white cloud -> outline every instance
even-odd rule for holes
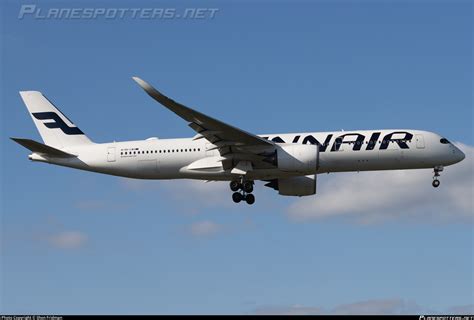
[[[76,231],[64,231],[47,237],[47,239],[49,244],[57,248],[64,249],[76,249],[80,248],[84,246],[88,240],[88,238],[86,234]]]
[[[441,175],[441,185],[438,189],[431,187],[432,175],[432,170],[428,169],[420,170],[404,170],[354,173],[342,173],[319,176],[317,195],[296,200],[288,209],[287,213],[292,220],[301,221],[338,217],[346,218],[359,223],[373,223],[391,220],[418,221],[427,221],[436,223],[457,222],[474,222],[473,198],[474,194],[473,183],[474,147],[460,144],[459,147],[466,153],[466,159],[459,163],[445,168]]]
[[[219,224],[215,223],[211,221],[202,221],[200,222],[196,222],[192,224],[189,228],[189,230],[190,234],[196,237],[207,237],[215,235],[220,232],[222,231],[222,226]]]

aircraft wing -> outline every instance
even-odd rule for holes
[[[213,118],[181,104],[169,98],[161,93],[145,81],[137,77],[132,77],[146,93],[161,104],[185,120],[189,122],[189,126],[199,134],[194,139],[204,138],[217,147],[211,149],[218,149],[222,156],[233,153],[253,153],[255,156],[255,152],[248,151],[255,147],[275,147],[274,142],[262,138],[258,136],[235,127]]]

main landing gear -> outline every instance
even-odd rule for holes
[[[244,200],[250,205],[254,203],[255,201],[255,196],[251,193],[253,190],[253,186],[254,182],[252,181],[244,181],[240,182],[240,181],[235,180],[230,182],[230,189],[234,192],[232,196],[233,202],[238,203]]]
[[[440,177],[440,172],[444,171],[443,170],[443,166],[438,166],[434,167],[434,174],[433,179],[432,186],[436,188],[439,187],[440,183],[440,181],[438,179],[439,175]]]

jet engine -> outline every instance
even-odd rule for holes
[[[318,166],[319,150],[317,145],[309,144],[288,144],[279,146],[275,151],[270,154],[266,155],[265,161],[272,164],[282,171],[288,172],[307,173],[315,173]]]
[[[300,176],[278,179],[273,180],[264,185],[279,191],[279,195],[294,196],[303,196],[312,195],[316,193],[316,175],[309,175],[305,176]]]

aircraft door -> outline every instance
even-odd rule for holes
[[[417,134],[415,138],[416,140],[416,145],[417,149],[424,149],[425,147],[425,145],[423,135],[419,134]]]
[[[115,154],[115,149],[117,148],[113,147],[108,147],[107,150],[107,161],[110,162],[114,162],[116,161]]]

